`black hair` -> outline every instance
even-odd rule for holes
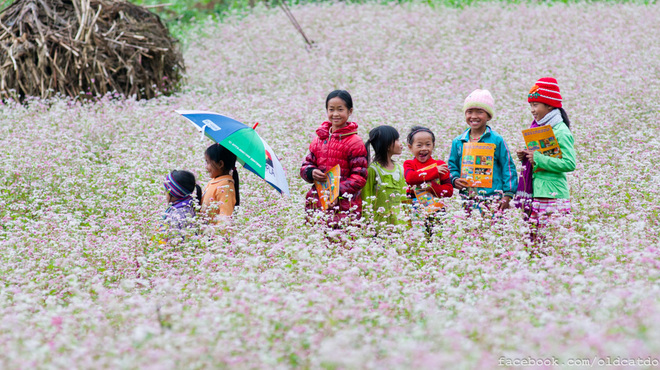
[[[568,116],[566,112],[563,107],[558,108],[554,107],[551,106],[545,103],[541,103],[552,110],[557,109],[559,109],[562,120],[570,130],[570,121]]]
[[[570,131],[570,121],[566,112],[564,109],[565,108],[557,108],[560,110],[561,116],[563,121],[569,129]]]
[[[191,193],[196,192],[195,198],[197,199],[197,205],[201,204],[202,196],[202,191],[200,186],[196,182],[195,176],[191,172],[184,170],[175,170],[170,173],[172,178],[178,184]]]
[[[370,160],[370,144],[374,149],[374,160],[381,165],[386,165],[388,161],[388,152],[391,147],[400,137],[398,132],[393,126],[383,125],[372,129],[369,133],[369,138],[365,143],[368,161]]]
[[[427,132],[431,134],[433,143],[435,144],[435,136],[433,132],[429,129],[425,127],[419,126],[415,126],[413,127],[412,127],[410,132],[407,137],[407,141],[409,145],[412,145],[414,140],[414,135],[420,132]]]
[[[236,155],[218,143],[214,143],[206,149],[205,154],[213,163],[219,166],[219,162],[223,162],[223,168],[228,174],[230,170],[233,170],[232,177],[234,182],[235,190],[236,206],[240,205],[239,179],[237,171],[235,167],[237,158],[236,159]]]
[[[326,105],[325,103],[326,110],[328,109],[328,105],[330,100],[336,97],[338,97],[344,101],[346,105],[348,110],[350,110],[353,108],[353,104],[351,95],[345,90],[335,90],[328,94],[328,95],[326,99]]]

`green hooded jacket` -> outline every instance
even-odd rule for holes
[[[533,197],[538,198],[551,198],[566,199],[570,198],[570,193],[566,173],[574,171],[576,167],[575,151],[574,146],[574,139],[571,132],[564,122],[560,122],[553,127],[554,132],[562,154],[562,158],[556,158],[544,155],[538,151],[534,152],[533,193]]]

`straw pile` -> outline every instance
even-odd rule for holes
[[[167,29],[158,16],[139,6],[123,1],[99,0],[17,0],[0,14],[0,99],[12,98],[22,100],[28,96],[46,98],[59,93],[74,97],[95,97],[115,92],[128,97],[151,98],[159,94],[167,94],[176,89],[184,71],[183,59]]]

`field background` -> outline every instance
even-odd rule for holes
[[[65,99],[33,100],[24,105],[2,102],[0,114],[0,368],[67,367],[73,362],[82,368],[319,367],[332,368],[494,368],[500,358],[557,358],[565,367],[570,358],[660,358],[660,236],[660,171],[658,167],[660,107],[660,7],[654,4],[599,3],[553,4],[481,3],[463,8],[406,3],[368,4],[324,3],[293,7],[294,16],[317,46],[309,51],[282,11],[259,5],[249,12],[189,23],[180,31],[187,68],[187,83],[179,94],[147,101],[122,100],[109,96],[91,105]],[[418,226],[407,232],[372,239],[364,230],[352,230],[352,248],[327,243],[324,230],[304,224],[303,197],[309,186],[297,174],[315,129],[324,119],[324,96],[337,87],[352,92],[360,136],[380,124],[394,125],[404,136],[413,124],[431,126],[438,140],[435,156],[447,160],[451,139],[466,128],[461,111],[463,99],[475,88],[488,88],[496,98],[493,126],[514,149],[523,146],[520,131],[531,122],[525,96],[535,81],[545,75],[558,78],[575,137],[578,165],[570,177],[574,217],[548,230],[547,257],[531,258],[521,241],[529,230],[517,211],[508,212],[496,225],[477,217],[465,218],[455,197],[431,241]],[[291,198],[282,198],[253,175],[241,170],[242,207],[236,212],[234,230],[193,239],[184,246],[161,246],[152,238],[164,206],[162,179],[172,169],[190,169],[205,183],[203,152],[208,144],[174,109],[205,109],[221,112],[248,123],[259,122],[259,132],[279,154],[288,172]]]

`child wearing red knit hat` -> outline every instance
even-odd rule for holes
[[[571,212],[570,193],[566,173],[574,171],[576,166],[574,143],[574,139],[570,129],[570,122],[566,113],[562,106],[562,96],[556,79],[551,77],[545,77],[538,80],[528,93],[528,101],[530,105],[531,113],[534,118],[530,128],[547,125],[551,126],[561,151],[561,157],[557,158],[544,155],[538,151],[525,149],[517,151],[518,158],[522,161],[523,170],[517,191],[517,206],[522,207],[535,223],[545,223],[551,214],[565,214]]]

